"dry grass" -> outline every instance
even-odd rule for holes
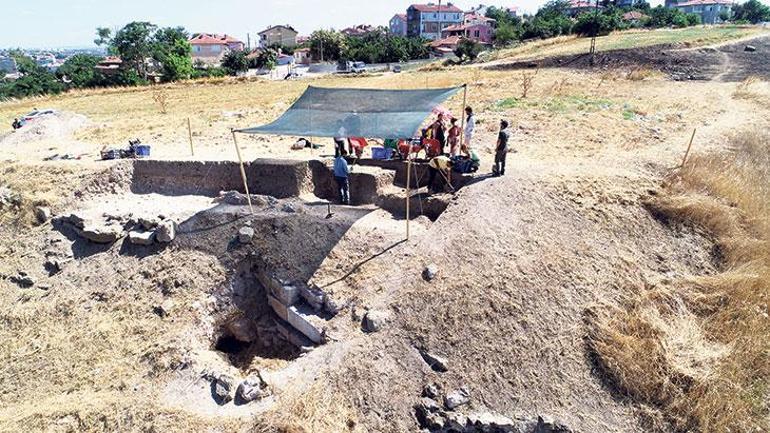
[[[770,374],[770,246],[770,133],[760,127],[730,136],[731,151],[723,154],[697,157],[670,179],[665,196],[651,204],[655,211],[673,220],[697,224],[714,234],[723,270],[715,275],[696,277],[689,281],[675,282],[676,288],[654,287],[641,293],[621,308],[601,313],[592,321],[590,343],[600,362],[621,390],[640,400],[663,408],[671,421],[680,431],[715,432],[742,431],[768,431],[768,390]]]

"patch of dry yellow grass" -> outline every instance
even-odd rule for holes
[[[675,426],[682,431],[705,432],[768,431],[770,372],[770,229],[770,132],[758,127],[735,133],[730,139],[732,151],[717,155],[696,157],[670,179],[665,195],[651,204],[655,211],[671,219],[701,225],[715,236],[723,268],[720,273],[675,283],[676,288],[655,287],[642,293],[619,308],[599,313],[592,322],[590,343],[602,365],[620,389],[640,400],[661,407]]]

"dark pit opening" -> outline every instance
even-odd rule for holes
[[[241,341],[230,335],[220,336],[215,345],[215,350],[229,355],[234,355],[236,356],[247,349],[248,349],[251,344],[246,342]]]

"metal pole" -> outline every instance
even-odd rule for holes
[[[188,130],[188,134],[191,152],[191,155],[194,156],[194,151],[192,134],[191,125],[191,121],[189,117],[187,118]]]
[[[694,138],[694,137],[696,133],[696,129],[694,129],[690,140],[685,154],[682,162],[681,167],[684,167],[688,158]]]
[[[442,34],[442,30],[441,26],[442,24],[441,19],[442,21],[441,12],[441,6],[442,0],[439,0],[438,3],[438,35],[437,40],[441,40],[443,35]]]
[[[411,143],[409,143],[409,150],[407,154],[407,171],[406,206],[406,239],[409,240],[410,236],[410,203],[411,199],[410,195],[411,183]]]
[[[596,39],[598,32],[599,3],[599,0],[596,0],[593,29],[592,34],[590,50],[590,57],[591,55],[590,62],[591,66],[594,66],[595,62],[595,53]]]
[[[243,161],[240,150],[238,146],[235,130],[231,129],[233,139],[239,161],[241,174],[248,203],[250,211],[253,215],[253,209],[247,182],[247,179],[244,167]]]
[[[460,150],[464,145],[468,151],[469,156],[470,155],[470,151],[467,146],[465,142],[464,130],[465,126],[466,115],[465,111],[467,106],[467,87],[468,87],[467,83],[463,85],[464,90],[463,95],[463,104],[461,113],[461,120],[460,143]]]

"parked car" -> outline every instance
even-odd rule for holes
[[[401,73],[402,71],[402,66],[397,64],[398,65],[394,65],[391,67],[391,71],[394,73]]]
[[[46,116],[51,115],[56,113],[56,111],[52,109],[45,109],[41,110],[35,110],[27,114],[22,117],[23,121],[30,121],[38,119]]]
[[[366,63],[358,61],[354,62],[350,61],[339,61],[337,68],[337,73],[362,73],[366,71]]]

